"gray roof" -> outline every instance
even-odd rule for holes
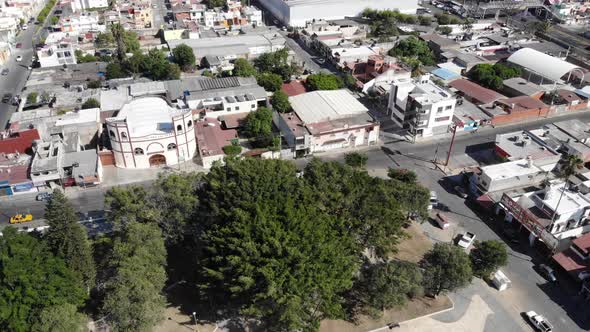
[[[559,56],[559,55],[561,51],[561,56],[565,56],[566,49],[559,45],[552,42],[540,42],[538,43],[525,44],[521,46],[528,48],[533,49],[540,52],[545,53],[549,55],[555,56]]]
[[[563,131],[577,140],[582,141],[586,140],[590,138],[590,125],[581,121],[578,119],[567,120],[558,122],[554,122],[554,125]]]
[[[170,99],[176,99],[182,97],[185,90],[190,92],[189,100],[203,99],[217,96],[222,97],[230,95],[235,96],[239,95],[252,94],[258,99],[265,98],[266,94],[263,89],[256,82],[255,77],[236,77],[214,78],[206,78],[199,77],[195,78],[169,81],[165,81]]]
[[[530,96],[545,90],[542,87],[526,80],[526,79],[519,77],[514,77],[516,78],[511,78],[503,81],[503,85],[507,88],[512,90],[522,95],[526,95]]]
[[[66,153],[64,157],[64,167],[70,167],[77,163],[77,166],[72,168],[72,177],[80,179],[80,177],[89,176],[95,176],[97,169],[98,158],[97,151],[93,149],[89,150],[76,152]]]
[[[496,42],[499,44],[501,44],[510,41],[511,39],[502,35],[503,34],[494,34],[485,36],[487,38],[492,41]]]
[[[339,119],[367,113],[368,109],[355,98],[345,89],[340,90],[324,91],[314,91],[295,96],[289,97],[292,107],[295,112],[304,123],[308,124],[331,120]]]

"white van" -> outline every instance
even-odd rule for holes
[[[435,220],[439,226],[440,227],[444,230],[450,226],[450,224],[447,217],[441,213],[440,212],[436,214]]]

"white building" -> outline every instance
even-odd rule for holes
[[[537,166],[532,159],[523,159],[492,165],[481,167],[481,173],[477,177],[477,184],[481,192],[500,192],[509,189],[528,186],[537,184],[547,177],[547,173],[553,169],[555,165],[541,166]]]
[[[57,26],[61,31],[77,35],[93,31],[96,32],[106,32],[106,25],[102,22],[101,22],[99,17],[98,12],[85,12],[79,14],[61,18]]]
[[[37,51],[38,60],[41,68],[76,64],[75,50],[72,43],[66,42],[62,42],[57,44],[47,45],[42,48],[43,49]]]
[[[406,128],[416,138],[430,137],[437,134],[446,133],[452,121],[456,103],[456,100],[451,93],[443,89],[431,81],[429,75],[423,75],[415,81],[405,78],[393,81],[389,98],[388,107],[388,112],[395,124],[401,128]]]
[[[73,12],[77,12],[86,10],[94,8],[107,8],[108,6],[108,0],[71,0],[70,4]]]
[[[249,24],[253,25],[254,26],[262,26],[264,25],[263,21],[262,12],[261,10],[253,6],[245,6],[247,7],[242,7],[241,11],[243,16],[248,20]]]
[[[360,15],[364,9],[369,8],[377,10],[398,10],[402,13],[411,14],[415,14],[418,7],[418,0],[266,0],[259,3],[286,25],[296,27],[304,27],[307,22],[321,19],[330,20],[343,19],[346,17],[355,17]]]
[[[181,162],[191,160],[195,154],[196,148],[195,135],[191,109],[175,107],[160,97],[147,96],[134,99],[125,104],[115,117],[106,119],[107,128],[114,156],[116,166],[123,168],[144,168],[175,165]]]

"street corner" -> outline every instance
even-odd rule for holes
[[[427,331],[431,332],[440,331],[466,332],[479,331],[484,331],[488,317],[494,313],[488,305],[480,296],[476,294],[469,299],[467,308],[463,314],[457,319],[449,322],[446,318],[448,314],[459,309],[455,308],[449,312],[435,314],[431,316],[417,318],[410,321],[400,323],[398,331],[402,332]]]

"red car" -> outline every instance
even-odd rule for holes
[[[16,48],[22,48],[22,43],[17,43],[16,46]]]

